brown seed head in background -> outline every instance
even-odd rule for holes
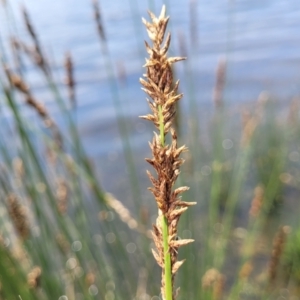
[[[30,233],[29,222],[26,208],[22,205],[21,205],[19,200],[15,194],[10,194],[7,198],[7,202],[8,212],[16,231],[20,237],[24,240],[27,239]]]
[[[274,282],[276,278],[278,269],[281,257],[282,254],[286,243],[287,237],[291,230],[292,229],[288,226],[284,226],[280,227],[273,242],[273,247],[271,257],[269,264],[268,270],[269,284],[275,283]]]
[[[94,20],[95,19],[97,26],[98,33],[100,38],[102,41],[106,41],[106,37],[105,33],[101,16],[99,5],[97,0],[93,0]]]
[[[36,266],[28,273],[27,278],[27,282],[30,288],[35,289],[40,286],[40,281],[42,273],[42,271],[40,267]]]
[[[71,102],[72,107],[74,108],[76,107],[75,92],[74,70],[74,67],[72,58],[70,52],[67,52],[65,56],[65,62],[64,64],[66,73],[65,84],[67,85],[69,94],[69,98]]]

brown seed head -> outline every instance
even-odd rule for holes
[[[140,80],[144,90],[151,100],[147,100],[152,113],[142,117],[147,120],[152,121],[156,127],[160,131],[160,135],[154,132],[153,142],[149,143],[153,157],[145,159],[155,170],[157,176],[153,176],[149,171],[147,173],[152,184],[149,189],[154,196],[159,210],[159,215],[155,225],[153,225],[153,239],[157,249],[152,251],[155,259],[162,268],[162,293],[164,296],[164,268],[165,262],[162,229],[162,218],[167,222],[168,234],[168,244],[171,261],[172,282],[177,271],[184,261],[177,261],[178,251],[180,247],[192,242],[194,240],[188,239],[181,240],[177,238],[177,227],[181,214],[186,211],[188,207],[196,203],[181,201],[180,194],[188,189],[188,187],[181,187],[174,190],[176,180],[180,173],[180,167],[184,161],[179,155],[188,149],[184,146],[177,148],[177,136],[175,131],[172,127],[172,122],[175,115],[176,103],[182,98],[182,94],[178,94],[178,90],[179,82],[173,83],[172,64],[185,58],[175,57],[168,58],[167,53],[171,39],[170,32],[165,36],[166,29],[169,18],[165,16],[165,6],[163,6],[160,16],[156,17],[153,13],[149,12],[152,23],[142,19],[145,25],[152,45],[145,42],[146,47],[149,57],[146,61],[146,74]],[[165,145],[165,135],[170,133],[171,137],[170,145]],[[173,299],[176,293],[174,291]]]
[[[243,133],[242,131],[241,146],[243,147],[247,147],[250,143],[253,136],[263,116],[264,110],[264,108],[269,99],[269,94],[266,92],[261,92],[261,93],[258,98],[255,111],[253,115],[251,117],[251,115],[248,111],[244,111],[242,117]]]
[[[27,29],[34,43],[34,49],[33,49],[29,51],[25,51],[41,70],[47,75],[49,75],[49,68],[45,58],[41,50],[41,49],[37,35],[31,22],[28,14],[24,6],[22,9],[24,21]]]
[[[159,106],[161,106],[164,126],[164,133],[166,134],[169,130],[175,114],[175,104],[182,98],[182,94],[177,94],[179,84],[178,80],[174,86],[173,81],[173,75],[171,65],[175,62],[186,59],[181,57],[174,57],[168,58],[166,54],[170,45],[171,37],[170,33],[168,33],[163,44],[166,29],[169,17],[165,17],[165,8],[164,6],[158,19],[150,11],[149,14],[153,23],[150,23],[143,18],[143,22],[147,29],[148,34],[153,43],[152,48],[146,41],[145,43],[147,51],[149,55],[149,59],[146,59],[146,65],[147,71],[144,75],[145,79],[141,78],[140,81],[143,86],[143,90],[148,94],[152,101],[148,100],[148,103],[153,114],[146,115],[141,117],[154,122],[155,126],[159,129],[160,118],[159,111]]]
[[[251,203],[251,207],[249,212],[249,216],[252,218],[256,218],[260,212],[263,203],[264,191],[264,190],[262,186],[257,186],[254,190],[254,196]]]
[[[19,91],[26,95],[30,94],[29,93],[29,88],[26,84],[22,79],[22,78],[17,75],[18,74],[13,74],[8,67],[9,66],[4,66],[4,70],[6,74],[7,78],[12,86],[16,88]]]
[[[97,26],[98,34],[102,41],[104,41],[106,40],[106,36],[105,33],[101,16],[100,11],[99,5],[97,0],[93,0],[94,20],[95,19]]]
[[[42,271],[40,267],[36,266],[28,273],[27,278],[27,282],[30,288],[34,289],[40,286],[40,282]]]
[[[65,255],[69,253],[71,248],[70,244],[64,235],[59,233],[59,234],[56,235],[55,239],[59,248]]]
[[[31,92],[29,88],[20,76],[11,72],[9,68],[5,65],[4,69],[7,77],[11,85],[24,95],[25,99],[25,103],[33,108],[43,120],[44,124],[46,127],[51,129],[53,134],[54,139],[56,143],[59,148],[62,148],[62,138],[59,130],[56,124],[49,114],[47,110],[42,103],[41,103],[35,99]]]
[[[243,280],[246,280],[250,275],[253,270],[253,265],[251,261],[247,261],[249,262],[244,263],[241,269],[240,268],[239,277],[240,278]]]
[[[17,178],[23,178],[24,174],[25,174],[24,169],[23,160],[19,157],[15,157],[13,160],[13,166],[14,172]]]
[[[20,203],[16,195],[14,194],[10,194],[7,199],[8,212],[10,216],[15,227],[16,231],[20,237],[24,240],[28,238],[30,231],[29,226],[29,222],[26,208],[22,205]]]
[[[146,230],[143,225],[138,223],[136,219],[133,217],[128,209],[122,202],[115,198],[112,194],[106,193],[105,196],[106,201],[108,206],[113,209],[114,212],[118,215],[122,222],[123,222],[131,229],[139,232],[151,237],[151,235]],[[104,221],[107,217],[107,211],[101,211],[99,214],[99,219]]]
[[[67,85],[69,93],[69,97],[73,108],[76,104],[75,101],[75,90],[74,71],[72,58],[70,53],[68,51],[65,56],[65,64],[66,75],[65,84]]]
[[[208,270],[207,270],[203,277],[202,278],[202,287],[205,289],[212,289],[213,293],[213,299],[216,300],[221,299],[224,289],[225,282],[225,278],[217,269],[213,268]]]
[[[280,227],[275,238],[273,242],[273,247],[271,257],[269,264],[268,272],[269,282],[270,284],[273,283],[276,278],[277,272],[281,257],[282,254],[286,243],[287,235],[290,233],[291,229],[289,226],[284,226]]]
[[[65,214],[67,210],[68,194],[68,188],[66,180],[62,178],[59,178],[57,182],[57,189],[56,194],[58,202],[57,205],[59,213],[64,214]]]
[[[88,272],[85,277],[85,281],[87,286],[90,287],[93,283],[94,285],[96,277],[94,273],[95,272]]]
[[[37,37],[34,29],[29,18],[29,16],[26,9],[24,8],[26,7],[22,7],[22,11],[25,24],[28,31],[33,40],[37,41]]]

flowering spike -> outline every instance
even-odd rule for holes
[[[176,103],[184,96],[178,92],[179,81],[173,82],[172,64],[186,58],[180,57],[175,57],[167,58],[166,54],[170,46],[171,36],[169,32],[165,38],[166,28],[170,17],[166,17],[166,9],[164,5],[158,18],[151,12],[149,12],[152,23],[142,19],[145,25],[152,45],[145,42],[146,49],[149,56],[146,60],[146,73],[140,81],[143,90],[151,99],[147,101],[152,113],[141,117],[147,120],[152,121],[160,134],[154,132],[154,136],[150,146],[152,152],[153,158],[145,160],[153,167],[156,172],[156,176],[153,176],[150,172],[146,172],[153,186],[149,189],[154,196],[159,210],[159,214],[156,223],[153,227],[153,239],[157,250],[153,252],[154,258],[162,269],[162,291],[163,299],[174,299],[176,294],[173,290],[174,276],[178,269],[182,265],[183,261],[177,261],[178,251],[179,248],[192,242],[192,239],[177,240],[177,225],[180,217],[194,202],[185,202],[181,201],[179,195],[188,189],[188,187],[181,187],[173,190],[176,180],[180,173],[180,167],[184,161],[180,156],[182,152],[187,150],[186,146],[177,147],[177,136],[175,131],[172,127],[172,122],[176,112]],[[171,141],[170,145],[165,145],[165,137],[170,131]]]

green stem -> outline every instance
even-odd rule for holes
[[[168,237],[168,221],[166,217],[167,216],[162,215],[163,219],[162,225],[163,237],[164,260],[164,269],[165,291],[165,300],[171,300],[173,299],[172,286],[172,279],[171,262],[171,258],[169,250]],[[159,109],[160,129],[160,136],[161,144],[164,148],[165,141],[164,136],[164,125],[161,105],[159,105]]]
[[[165,279],[165,292],[166,300],[172,300],[172,283],[171,264],[171,259],[169,250],[168,239],[168,222],[167,218],[163,215],[163,237],[164,257],[164,261],[165,275],[164,273]]]
[[[164,124],[163,120],[162,109],[161,105],[159,105],[159,117],[160,125],[159,123],[160,127],[160,138],[162,147],[164,147],[165,142],[164,135]]]

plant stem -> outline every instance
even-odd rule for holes
[[[169,250],[168,239],[168,222],[167,218],[163,215],[163,236],[164,256],[164,261],[165,275],[164,273],[165,279],[165,292],[166,300],[172,300],[172,283],[171,264],[171,259]]]
[[[168,239],[168,221],[166,217],[167,216],[162,215],[163,220],[162,224],[163,236],[164,260],[164,269],[165,291],[165,300],[171,300],[173,299],[172,294],[172,280],[171,263],[171,259],[169,250]],[[160,138],[162,147],[164,147],[165,142],[164,135],[164,125],[161,105],[159,105],[159,109],[160,131]]]
[[[161,105],[159,105],[159,113],[160,129],[160,138],[162,147],[164,147],[165,143],[164,134],[164,124],[163,120],[162,109]]]

